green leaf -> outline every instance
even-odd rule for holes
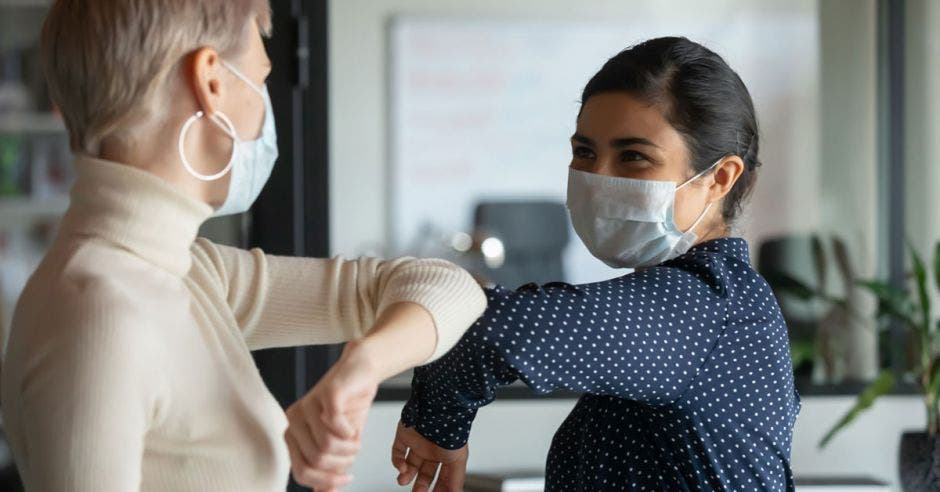
[[[895,379],[893,374],[888,370],[884,370],[877,379],[871,383],[860,393],[854,406],[828,431],[819,444],[820,449],[825,447],[836,434],[855,420],[859,414],[871,407],[875,400],[879,397],[891,391],[895,384]]]
[[[920,332],[924,335],[930,330],[931,307],[931,303],[928,291],[928,285],[926,269],[923,261],[913,246],[909,246],[917,289],[918,295],[921,318],[921,322],[918,326]]]
[[[770,285],[799,299],[805,301],[811,300],[815,295],[815,290],[802,281],[782,271],[775,270],[764,273],[765,278]]]
[[[914,317],[914,306],[906,291],[883,281],[875,280],[869,280],[865,281],[859,281],[858,285],[867,289],[875,295],[879,302],[879,316],[892,316],[913,327],[917,326],[918,322]]]
[[[938,288],[940,288],[940,242],[939,240],[935,246],[934,255],[934,269],[935,283]]]
[[[805,363],[812,361],[816,354],[815,343],[812,341],[801,341],[791,340],[790,345],[790,351],[792,366],[795,370]]]
[[[936,398],[938,395],[938,391],[940,391],[940,363],[935,362],[929,383],[928,392],[928,397]]]
[[[802,301],[808,301],[818,299],[842,306],[846,306],[847,301],[821,292],[789,274],[778,270],[765,272],[764,276],[768,283],[776,290],[793,296]]]

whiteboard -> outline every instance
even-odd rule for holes
[[[765,135],[772,132],[777,143],[763,146],[762,160],[798,161],[815,156],[804,136],[816,126],[816,113],[801,114],[799,109],[817,105],[819,80],[819,45],[815,9],[795,8],[792,14],[777,11],[772,15],[746,15],[706,25],[699,19],[677,15],[666,22],[616,22],[496,20],[457,18],[399,17],[390,22],[389,43],[390,157],[389,221],[392,246],[402,249],[416,240],[427,225],[443,231],[469,230],[475,204],[483,199],[546,198],[564,202],[570,152],[569,139],[574,130],[581,89],[606,60],[628,46],[648,38],[666,35],[684,35],[719,52],[741,75],[754,97]],[[600,280],[624,273],[612,270],[592,257],[572,232],[572,244],[564,259],[569,281],[577,283]],[[753,212],[773,221],[774,209]]]

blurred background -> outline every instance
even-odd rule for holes
[[[887,491],[898,486],[897,457],[900,433],[924,427],[924,411],[913,374],[911,335],[898,323],[879,316],[879,299],[858,282],[875,278],[902,289],[907,283],[910,248],[921,253],[931,267],[940,231],[937,191],[940,179],[940,2],[925,0],[475,0],[274,0],[274,35],[267,43],[275,68],[269,84],[277,120],[281,158],[259,202],[249,214],[210,221],[202,232],[218,242],[261,247],[270,253],[315,256],[439,256],[463,265],[483,282],[515,287],[528,282],[589,282],[623,275],[590,256],[571,230],[564,204],[569,144],[583,86],[608,58],[636,42],[661,35],[683,35],[722,54],[750,88],[762,127],[760,179],[739,233],[750,241],[754,265],[772,281],[791,330],[793,360],[803,404],[794,442],[793,469],[804,484],[881,482]],[[55,230],[57,220],[67,206],[72,173],[65,129],[48,99],[36,55],[39,31],[48,0],[0,0],[0,332],[5,336],[16,298]],[[576,401],[571,393],[536,399],[523,388],[511,387],[479,415],[470,441],[472,473],[520,472],[538,476],[553,433]],[[388,449],[410,379],[406,374],[384,385],[371,417],[351,491],[395,490]],[[261,351],[255,357],[270,388],[285,406],[307,390],[338,355],[337,346]],[[898,385],[823,449],[817,445],[825,433],[854,402],[859,391],[885,370],[895,375]],[[10,463],[9,454],[0,449],[0,462]]]

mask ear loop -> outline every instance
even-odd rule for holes
[[[680,185],[676,187],[677,191],[692,182],[713,170],[724,158],[718,160],[706,169],[686,181]],[[689,232],[694,230],[704,219],[713,204],[711,201],[705,208],[698,218],[694,222],[683,234],[689,233]]]
[[[186,135],[193,123],[204,116],[204,112],[200,110],[188,119],[181,128],[178,140],[178,150],[180,158],[185,169],[194,177],[203,181],[213,181],[219,179],[228,173],[232,168],[237,147],[235,144],[238,140],[234,126],[224,113],[217,111],[209,119],[233,139],[233,144],[231,156],[225,168],[217,173],[209,175],[202,174],[198,172],[193,168],[185,154],[184,143]]]
[[[234,75],[242,81],[257,93],[264,98],[264,94],[262,88],[259,87],[246,76],[237,69],[232,65],[224,60],[220,60],[220,63]]]
[[[722,158],[716,161],[710,166],[704,170],[692,177],[676,187],[676,191],[684,187],[690,183],[698,179],[713,170],[724,158],[723,156]]]
[[[709,202],[703,211],[693,224],[682,234],[686,234],[693,230],[703,221],[713,204],[713,203]]]

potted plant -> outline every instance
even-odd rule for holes
[[[847,381],[864,382],[874,380],[881,366],[878,353],[879,337],[885,336],[886,331],[877,329],[879,321],[875,316],[877,300],[857,283],[864,275],[859,275],[870,268],[861,258],[861,254],[853,254],[847,242],[836,235],[826,237],[816,234],[786,236],[765,240],[759,249],[757,267],[774,291],[789,330],[791,355],[795,377],[799,381],[810,381],[814,384],[829,384]],[[844,292],[844,299],[833,295],[834,291]],[[809,283],[790,282],[793,277]]]
[[[858,285],[871,292],[878,300],[877,317],[895,320],[912,336],[913,360],[912,373],[921,392],[926,409],[927,421],[924,431],[906,432],[901,437],[899,460],[899,474],[903,490],[910,492],[919,491],[940,491],[940,414],[938,410],[938,397],[940,393],[940,322],[933,316],[930,289],[940,289],[940,242],[935,248],[931,275],[920,255],[910,247],[912,271],[909,284],[902,288],[883,281],[875,280],[860,281]],[[870,407],[879,397],[892,391],[897,383],[892,370],[884,370],[878,377],[864,388],[853,407],[835,423],[820,441],[819,446],[825,447],[837,433],[852,423],[856,417]],[[837,303],[845,302],[815,291],[794,278],[786,278],[787,291],[805,298],[815,297]]]

